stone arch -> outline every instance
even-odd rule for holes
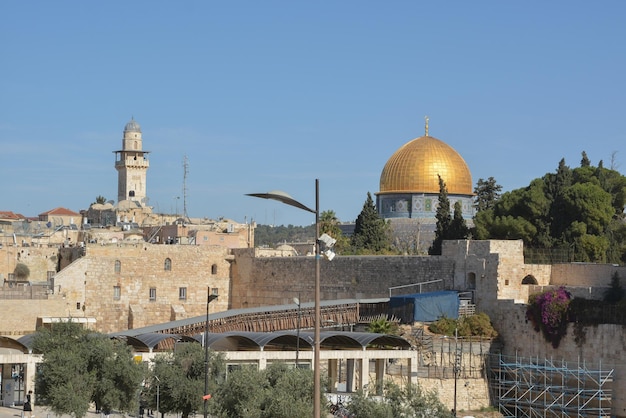
[[[538,283],[535,277],[534,276],[529,274],[530,275],[525,276],[523,279],[521,284],[524,285],[538,285]]]

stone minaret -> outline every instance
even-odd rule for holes
[[[115,167],[118,172],[118,202],[125,200],[130,200],[138,202],[142,206],[147,206],[146,181],[149,164],[147,157],[148,151],[142,150],[142,135],[140,126],[133,118],[125,126],[123,137],[122,149],[114,152],[116,155]]]

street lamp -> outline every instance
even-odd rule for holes
[[[315,296],[314,309],[315,313],[314,328],[314,361],[313,365],[314,369],[314,418],[321,418],[321,407],[320,400],[321,396],[320,377],[320,319],[321,315],[320,300],[320,244],[318,239],[320,230],[319,215],[319,179],[315,179],[315,210],[310,209],[305,205],[295,200],[287,193],[280,191],[274,191],[266,193],[261,193],[247,194],[248,196],[276,200],[280,202],[315,214]]]
[[[207,289],[206,320],[205,323],[204,344],[205,354],[204,367],[205,377],[203,402],[204,400],[204,418],[208,418],[208,401],[209,397],[208,390],[208,382],[209,372],[208,367],[209,363],[208,348],[209,313],[209,306],[210,302],[218,298],[217,292],[211,293],[209,286]]]
[[[301,303],[299,297],[294,297],[293,300],[295,304],[296,304],[298,308],[297,319],[297,331],[296,352],[296,358],[295,362],[296,370],[299,366],[299,350],[300,332],[301,310]]]

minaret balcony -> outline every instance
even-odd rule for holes
[[[115,162],[115,167],[117,168],[121,168],[125,167],[130,168],[148,168],[149,166],[149,161],[147,160],[141,159],[134,160],[136,159],[127,159],[125,160],[119,160]]]

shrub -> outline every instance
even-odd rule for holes
[[[462,317],[457,320],[449,318],[443,317],[430,325],[429,330],[434,333],[451,336],[455,336],[455,328],[459,337],[478,336],[489,338],[494,338],[498,335],[496,330],[492,326],[490,319],[486,313],[479,313],[471,316]]]
[[[22,263],[18,263],[15,268],[14,272],[15,276],[18,280],[23,281],[27,279],[30,275],[30,271],[28,266]]]
[[[457,328],[457,320],[445,317],[442,317],[433,323],[429,325],[429,330],[435,334],[450,335],[454,335],[455,331]]]
[[[563,286],[555,290],[549,290],[539,294],[534,294],[529,297],[529,303],[526,314],[527,319],[532,322],[535,331],[542,331],[546,340],[550,342],[554,348],[557,348],[562,338],[566,333],[567,327],[569,307],[571,299],[571,295]]]
[[[384,334],[399,335],[399,331],[400,331],[398,323],[391,321],[384,317],[380,317],[371,321],[366,328],[367,332],[377,333]]]

